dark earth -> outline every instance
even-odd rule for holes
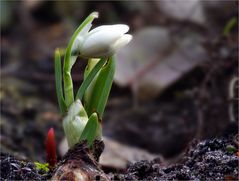
[[[1,181],[8,180],[34,180],[38,181],[50,179],[49,174],[45,173],[42,172],[37,170],[34,163],[30,162],[30,161],[18,159],[8,154],[1,153],[1,177]]]
[[[239,161],[238,152],[229,152],[227,148],[229,144],[230,145],[236,146],[232,140],[223,138],[219,139],[206,140],[198,143],[191,147],[187,152],[181,162],[175,165],[165,166],[157,159],[151,162],[146,161],[142,161],[132,165],[128,168],[125,174],[114,175],[113,179],[118,180],[182,180],[239,180],[239,170],[238,165]]]
[[[239,161],[239,153],[238,148],[239,144],[238,135],[227,138],[218,138],[205,140],[198,143],[194,141],[179,163],[167,166],[163,164],[160,159],[156,159],[150,162],[148,161],[141,161],[131,165],[124,171],[117,173],[108,173],[108,176],[113,180],[183,180],[239,180],[239,169],[238,165]],[[36,170],[34,164],[28,161],[17,159],[7,154],[1,154],[1,180],[45,180],[50,178],[53,172],[46,173]]]

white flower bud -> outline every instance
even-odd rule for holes
[[[130,42],[132,38],[132,35],[126,34],[124,34],[128,32],[129,28],[127,25],[119,24],[117,25],[108,25],[100,26],[94,29],[87,33],[82,34],[78,37],[77,37],[79,44],[78,49],[79,47],[80,56],[88,58],[101,58],[108,57],[114,54],[117,50]]]

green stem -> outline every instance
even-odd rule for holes
[[[71,75],[71,70],[77,58],[78,57],[74,55],[73,57],[72,53],[72,49],[76,39],[80,32],[92,22],[98,15],[98,14],[94,12],[95,13],[91,13],[77,29],[74,33],[67,47],[66,52],[64,59],[63,75],[64,85],[64,91],[66,106],[69,107],[74,101],[73,83]]]

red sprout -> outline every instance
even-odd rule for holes
[[[46,142],[46,160],[50,167],[54,167],[55,166],[57,162],[56,147],[55,137],[54,128],[50,128],[47,135]]]

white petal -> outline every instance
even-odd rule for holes
[[[82,47],[83,37],[79,36],[75,39],[75,41],[74,42],[71,50],[73,55],[78,55],[80,51],[81,45]]]
[[[109,51],[110,47],[119,39],[123,36],[123,33],[121,32],[116,32],[107,30],[104,31],[99,31],[90,35],[91,36],[87,36],[85,40],[82,44],[82,46],[80,52],[82,56],[90,57],[90,56],[94,57],[98,57],[95,55],[104,54]]]
[[[119,32],[123,33],[123,34],[128,32],[129,30],[129,26],[124,24],[117,24],[115,25],[104,25],[97,27],[89,32],[89,34],[95,33],[99,31],[112,31],[117,32],[115,31]]]
[[[85,26],[83,28],[77,36],[83,36],[87,34],[92,26],[92,23],[90,23]]]
[[[115,51],[122,47],[126,45],[132,40],[133,36],[129,34],[126,34],[124,35],[119,39],[112,45],[112,49],[114,49],[114,51]]]

